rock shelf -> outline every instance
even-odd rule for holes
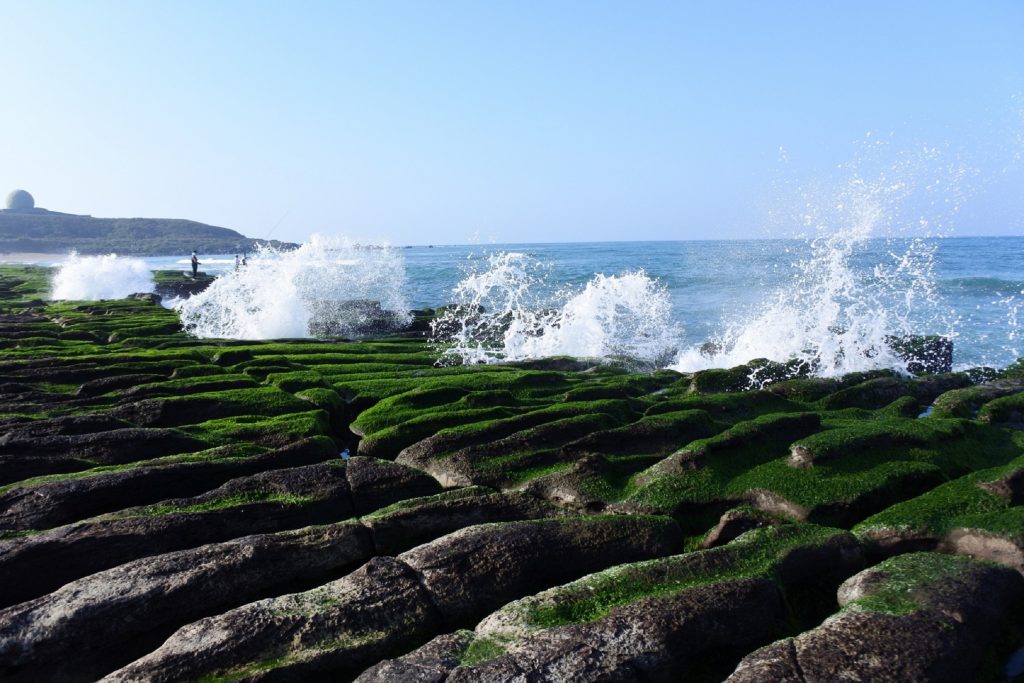
[[[15,681],[303,681],[695,680],[699,681],[1002,680],[1005,660],[1024,640],[1024,367],[904,377],[877,371],[828,380],[790,374],[768,362],[691,374],[635,371],[622,363],[568,359],[476,366],[435,366],[436,352],[416,331],[381,339],[250,342],[190,339],[174,314],[148,297],[100,302],[46,302],[43,269],[0,267],[0,614],[0,678]]]

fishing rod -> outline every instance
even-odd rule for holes
[[[276,230],[288,215],[292,209],[293,205],[289,205],[286,210],[278,220],[272,227],[265,237],[265,241],[269,242],[271,236]]]

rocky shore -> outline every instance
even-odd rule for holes
[[[761,360],[729,370],[636,372],[626,365],[564,358],[501,365],[440,367],[421,333],[429,310],[406,333],[369,340],[199,341],[183,334],[176,314],[146,298],[93,302],[44,302],[45,277],[32,267],[0,266],[0,638],[0,679],[15,681],[626,681],[922,681],[1007,680],[1006,664],[1024,638],[1024,366],[902,377],[883,370],[831,379],[788,378],[784,368]],[[750,389],[752,376],[774,380]]]

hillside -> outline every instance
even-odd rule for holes
[[[96,218],[86,215],[68,214],[35,208],[26,211],[0,210],[0,252],[64,253],[73,249],[82,254],[114,253],[149,256],[183,254],[196,250],[201,253],[233,253],[253,250],[257,245],[269,241],[249,238],[234,230],[181,219],[135,218]],[[297,245],[271,240],[270,245],[288,248]]]

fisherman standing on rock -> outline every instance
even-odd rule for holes
[[[191,265],[193,278],[197,277],[197,272],[199,263],[195,249],[191,256]]]

